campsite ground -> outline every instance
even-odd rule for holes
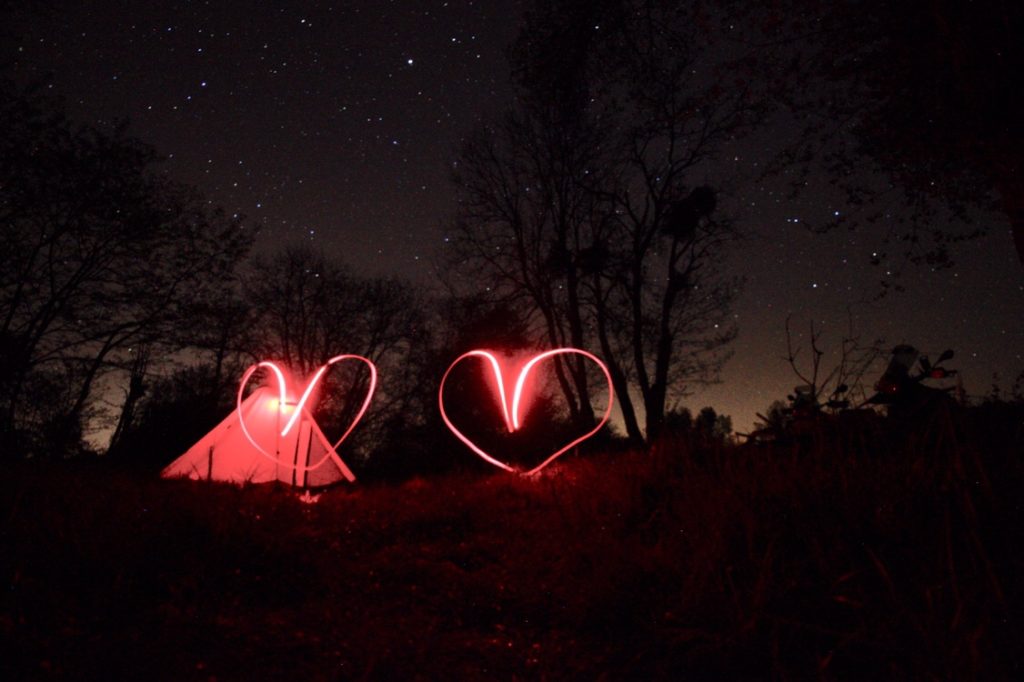
[[[530,481],[498,474],[460,473],[393,484],[361,484],[328,490],[314,503],[303,503],[294,492],[271,486],[238,487],[140,478],[105,466],[25,463],[9,467],[0,481],[0,675],[5,679],[68,677],[99,679],[394,679],[673,678],[685,673],[698,678],[1014,678],[1022,672],[1024,631],[1024,513],[1018,500],[1024,483],[1022,412],[1005,409],[976,414],[971,424],[859,450],[832,442],[797,452],[788,447],[697,450],[683,440],[663,444],[654,452],[571,458]]]

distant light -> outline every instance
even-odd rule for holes
[[[414,64],[414,60],[411,58],[407,59],[407,65],[412,65]]]

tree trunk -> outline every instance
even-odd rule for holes
[[[577,425],[586,429],[592,428],[596,422],[594,411],[591,402],[587,379],[587,365],[588,361],[584,356],[576,355],[574,364],[568,364],[570,373],[574,381],[579,401],[579,412],[577,416]],[[585,343],[578,290],[578,281],[576,276],[575,267],[570,267],[567,274],[568,312],[571,345],[581,349],[585,347]]]
[[[573,392],[573,388],[565,374],[565,370],[560,356],[555,356],[555,368],[556,378],[563,393],[566,398],[570,413],[570,420],[574,423],[580,423],[580,409],[576,394]],[[558,325],[551,311],[545,308],[540,308],[546,322],[549,341],[556,347],[561,345],[561,341],[558,337]]]
[[[612,348],[607,333],[607,315],[601,298],[601,291],[598,287],[596,309],[598,338],[605,361],[612,379],[613,388],[617,396],[630,445],[637,447],[641,446],[644,441],[643,434],[640,429],[634,406],[630,395],[628,382]]]
[[[108,444],[108,453],[116,451],[121,440],[134,420],[136,407],[146,391],[145,380],[147,372],[149,353],[147,347],[140,347],[139,351],[133,364],[130,373],[128,389],[117,424]]]
[[[91,393],[91,387],[97,376],[109,352],[118,345],[114,342],[116,335],[111,335],[90,362],[81,385],[75,402],[67,414],[66,418],[63,422],[66,432],[58,435],[56,442],[64,446],[78,445],[70,441],[77,438],[80,431],[82,416],[86,404]]]

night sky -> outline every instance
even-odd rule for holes
[[[6,10],[1,61],[17,81],[43,83],[50,93],[63,98],[73,119],[101,126],[128,118],[131,132],[167,155],[166,171],[175,178],[197,185],[211,201],[263,225],[257,251],[265,253],[304,239],[366,274],[398,274],[428,285],[453,208],[449,169],[460,142],[482,118],[500,111],[512,95],[503,51],[518,27],[522,2],[396,2],[294,3],[284,9],[263,3],[115,2],[96,0]],[[755,178],[771,147],[767,133],[737,144],[727,159],[736,168],[722,203],[749,237],[732,251],[728,266],[746,278],[746,289],[735,308],[740,334],[721,384],[698,392],[687,403],[695,410],[708,403],[733,417],[737,430],[749,429],[756,413],[800,383],[785,363],[785,318],[791,314],[795,331],[804,332],[811,319],[823,327],[825,348],[837,346],[851,309],[858,331],[866,338],[885,337],[887,344],[911,343],[934,357],[947,347],[955,348],[966,391],[975,397],[987,393],[997,372],[1005,391],[1024,367],[1024,271],[1017,259],[1004,217],[979,216],[989,235],[955,248],[956,267],[936,272],[911,266],[900,279],[908,291],[874,300],[887,267],[869,265],[882,237],[871,229],[814,234],[807,228],[847,209],[837,198],[812,190],[791,201],[778,183],[735,182],[735,178]],[[717,178],[697,178],[715,186]]]

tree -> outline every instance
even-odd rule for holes
[[[867,400],[864,384],[865,375],[874,368],[885,355],[882,338],[864,342],[860,334],[855,332],[852,314],[848,318],[848,329],[838,344],[838,356],[830,366],[821,366],[825,353],[821,346],[822,330],[810,322],[808,339],[809,355],[801,360],[800,355],[805,347],[794,344],[789,317],[785,321],[786,341],[786,360],[796,377],[802,382],[789,397],[791,406],[805,416],[814,416],[824,407],[834,412],[849,407],[851,399],[857,399],[860,404]]]
[[[180,353],[159,360],[154,358],[150,345],[141,345],[131,349],[124,394],[107,449],[107,455],[142,464],[166,464],[215,424],[233,404],[238,387],[237,381],[247,366],[258,359],[253,311],[234,286],[227,285],[214,295],[188,301],[183,308],[184,317],[172,330],[162,346],[181,349]],[[169,427],[176,423],[182,427],[177,430]]]
[[[763,433],[768,432],[776,435],[784,433],[790,418],[792,410],[788,402],[778,399],[771,402],[765,411],[757,413],[758,420],[754,424],[754,433],[758,432]]]
[[[761,36],[754,49],[763,55],[783,56],[786,70],[776,82],[787,85],[778,91],[806,125],[802,141],[784,163],[813,158],[821,161],[853,204],[877,207],[895,197],[908,217],[891,222],[889,240],[901,253],[896,256],[938,267],[950,263],[949,245],[983,232],[966,222],[979,211],[1002,212],[1011,224],[1017,254],[1024,265],[1024,140],[1019,130],[1024,103],[1015,81],[1024,68],[1024,52],[1019,37],[1024,24],[1024,5],[1012,2],[960,2],[953,0],[859,1],[792,0],[749,9]],[[886,254],[877,254],[875,262],[887,259]]]
[[[711,444],[723,444],[728,441],[729,437],[733,430],[731,417],[727,415],[719,415],[713,407],[704,406],[695,417],[689,409],[685,407],[672,410],[666,415],[664,428],[666,433],[674,437],[688,437],[692,443],[705,446]]]
[[[178,457],[234,409],[237,389],[236,377],[244,370],[244,365],[236,365],[230,360],[226,368],[231,372],[219,372],[216,363],[207,357],[166,372],[151,372],[146,376],[144,389],[130,410],[123,410],[107,452],[120,466],[140,469],[150,472],[158,471]],[[127,389],[126,405],[132,401],[132,382]]]
[[[725,144],[749,129],[762,115],[749,89],[699,58],[695,14],[672,3],[608,2],[539,2],[533,9],[511,55],[518,96],[505,116],[483,127],[463,148],[453,176],[459,192],[459,217],[449,235],[451,264],[469,283],[486,288],[494,297],[527,306],[538,338],[550,345],[597,346],[609,367],[628,435],[634,441],[658,436],[666,411],[692,384],[715,380],[735,332],[727,314],[739,284],[722,276],[716,266],[733,232],[728,222],[715,216],[716,192],[695,182]],[[586,365],[558,366],[558,377],[574,421],[592,423]],[[645,430],[641,429],[631,386],[636,385],[645,412]]]
[[[0,86],[0,127],[6,132],[0,144],[0,361],[0,428],[8,450],[75,450],[96,385],[106,373],[133,365],[132,348],[148,347],[166,352],[178,347],[169,341],[191,301],[206,298],[230,283],[233,270],[251,245],[251,235],[238,219],[210,206],[193,188],[174,182],[154,169],[160,158],[151,147],[128,136],[123,125],[111,132],[73,125],[52,102],[3,82]],[[59,405],[47,405],[52,416],[40,422],[38,409],[30,404],[35,388],[57,380],[66,383]]]
[[[700,410],[694,421],[694,427],[699,438],[708,443],[724,443],[729,437],[732,432],[732,419],[727,415],[720,415],[709,405]]]
[[[416,387],[422,380],[408,360],[427,341],[423,300],[409,284],[395,278],[365,278],[354,275],[341,264],[316,253],[307,247],[290,248],[254,264],[245,289],[254,313],[253,328],[260,331],[254,343],[253,357],[279,360],[301,379],[308,376],[331,357],[341,354],[358,354],[371,360],[378,368],[378,388],[371,407],[359,429],[353,433],[353,446],[359,446],[364,455],[385,438],[389,429],[398,427],[395,419],[415,419],[410,410]],[[369,381],[369,373],[360,365],[340,364],[322,380],[321,399],[314,413],[329,433],[342,430],[356,414]]]

